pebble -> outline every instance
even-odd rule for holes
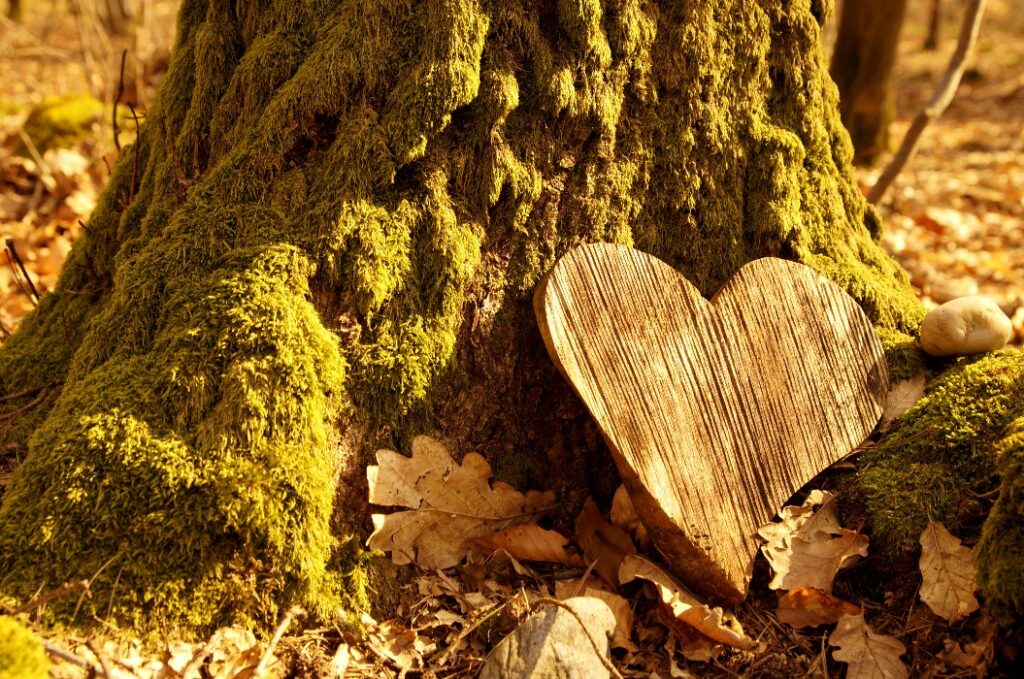
[[[948,301],[930,312],[920,326],[920,341],[922,349],[930,355],[943,357],[971,355],[996,350],[1006,345],[1012,335],[1012,325],[1010,320],[994,300],[982,296],[969,296]]]
[[[564,679],[604,679],[611,676],[606,663],[610,656],[609,640],[616,627],[614,614],[605,602],[593,597],[573,597],[563,601],[572,611],[553,604],[545,604],[499,643],[488,657],[478,677],[482,679],[538,679],[552,677]]]

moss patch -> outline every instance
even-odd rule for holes
[[[1010,350],[960,362],[929,385],[924,399],[906,414],[898,429],[875,449],[869,449],[862,457],[859,485],[871,517],[873,538],[888,549],[915,549],[920,534],[930,518],[941,522],[954,531],[985,525],[977,555],[981,588],[990,606],[999,611],[1021,611],[1024,604],[1024,571],[1019,564],[1024,544],[1019,523],[1024,510],[1021,425],[1024,420],[1024,353]],[[987,521],[991,493],[1002,483],[998,499]]]
[[[40,154],[55,148],[68,148],[90,137],[106,110],[103,104],[92,96],[85,94],[61,95],[47,97],[38,104],[32,107],[23,126],[23,130]],[[27,155],[29,151],[24,141],[19,141],[14,151],[20,155]]]
[[[39,679],[49,676],[50,663],[46,655],[42,642],[27,628],[15,618],[8,616],[0,616],[0,677],[7,679]]]
[[[0,435],[29,452],[0,509],[0,593],[19,596],[68,580],[93,577],[93,612],[143,627],[174,623],[197,629],[239,617],[270,624],[278,607],[296,603],[326,613],[342,590],[357,600],[359,558],[352,546],[364,525],[349,515],[341,558],[327,527],[334,476],[334,435],[361,421],[401,434],[415,414],[437,412],[431,396],[485,334],[527,327],[531,287],[557,256],[578,242],[604,240],[633,244],[670,262],[709,295],[754,256],[779,255],[803,261],[840,283],[881,327],[912,333],[923,315],[905,275],[875,242],[879,223],[857,188],[820,42],[821,2],[539,2],[365,0],[251,3],[186,0],[180,9],[178,44],[137,148],[125,152],[83,238],[77,242],[55,292],[0,349],[0,390],[7,393],[59,381],[52,395]],[[514,322],[481,330],[463,321],[483,304],[483,290]],[[547,450],[538,439],[507,454],[527,456],[532,466]],[[539,340],[522,355],[540,355]]]

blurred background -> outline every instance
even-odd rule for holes
[[[0,235],[6,248],[0,263],[0,342],[35,304],[35,296],[53,288],[60,266],[92,209],[121,145],[131,143],[167,67],[174,36],[177,0],[0,0]],[[988,0],[978,43],[950,108],[925,131],[921,148],[878,206],[885,221],[884,244],[908,270],[926,302],[934,305],[962,295],[983,294],[994,298],[1014,321],[1016,343],[1024,342],[1024,0]],[[866,194],[900,143],[913,117],[933,95],[953,54],[968,0],[850,0],[839,3],[824,32],[825,51],[840,90],[843,118],[855,142],[858,179]]]

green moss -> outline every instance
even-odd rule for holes
[[[902,332],[879,326],[876,330],[886,355],[890,385],[909,379],[926,372],[929,366],[916,338]]]
[[[1024,395],[1024,356],[1013,350],[962,362],[929,384],[925,398],[906,414],[897,430],[876,449],[869,449],[863,456],[864,469],[859,476],[873,522],[873,537],[888,547],[912,549],[929,518],[942,522],[953,531],[962,526],[981,523],[985,505],[979,498],[999,484],[999,446],[1011,421],[1019,416]]]
[[[69,148],[91,136],[95,125],[100,122],[105,110],[104,105],[92,96],[84,94],[50,96],[44,99],[38,104],[32,107],[22,129],[40,154],[55,148]],[[26,155],[28,150],[24,142],[19,142],[14,151],[21,155]]]
[[[33,633],[16,619],[8,616],[0,616],[0,677],[7,679],[42,679],[49,676],[50,663],[47,657],[42,643]]]
[[[1017,407],[1018,417],[1007,429],[1006,435],[995,447],[1001,481],[999,496],[986,521],[975,555],[979,587],[985,597],[986,607],[1002,624],[1009,625],[1020,621],[1024,613],[1024,418]]]

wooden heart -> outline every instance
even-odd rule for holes
[[[844,291],[806,266],[780,259],[760,259],[745,265],[708,303],[687,279],[659,259],[630,248],[606,243],[579,246],[560,259],[538,287],[533,303],[548,350],[599,424],[638,512],[667,564],[686,585],[720,603],[735,604],[745,597],[757,548],[756,529],[771,519],[794,492],[861,443],[880,418],[887,389],[887,371],[882,347],[862,309]]]

